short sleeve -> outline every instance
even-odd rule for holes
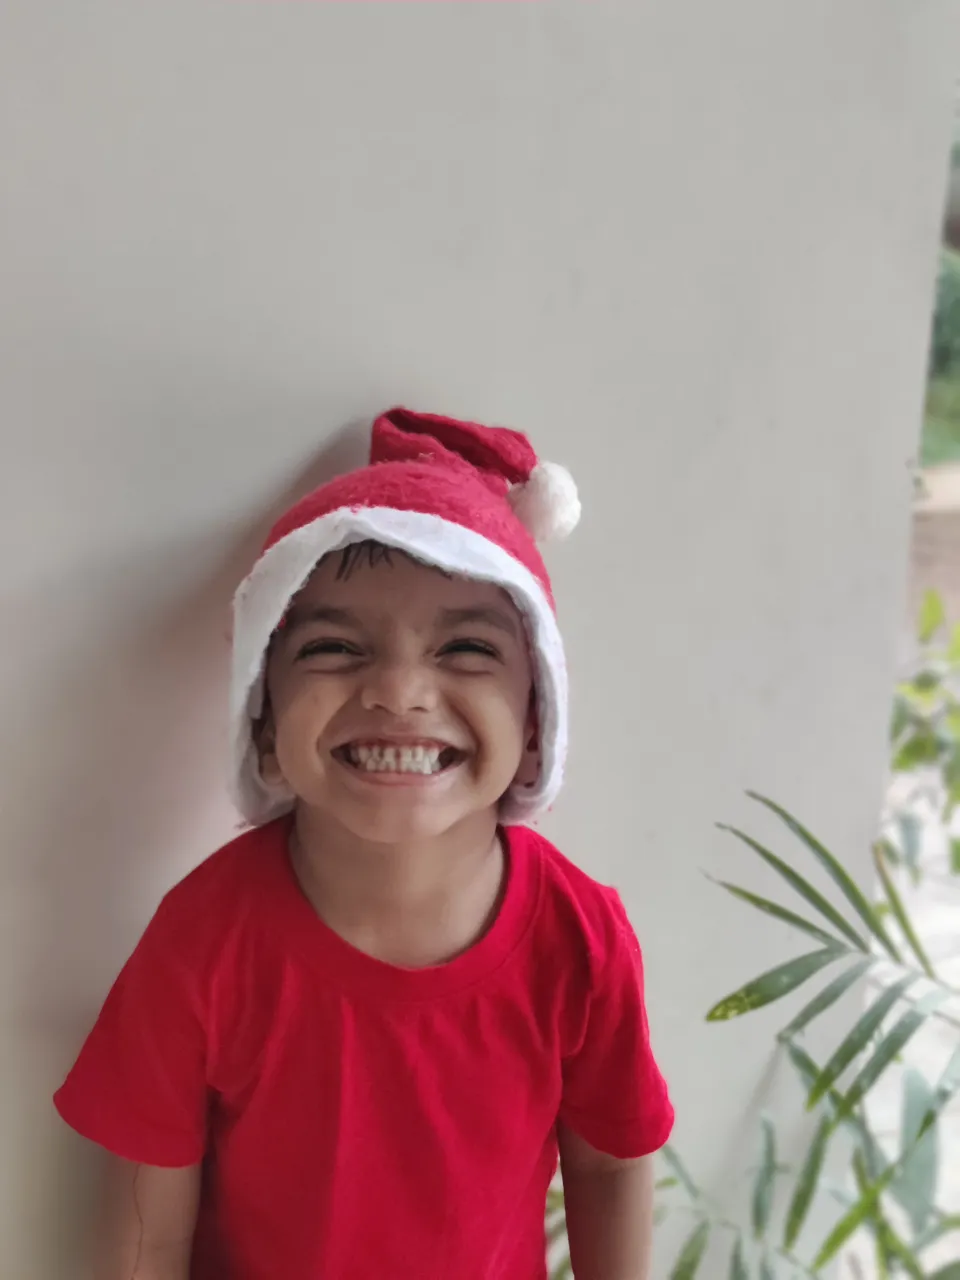
[[[207,1098],[205,1020],[197,982],[183,959],[168,903],[162,904],[112,988],[77,1061],[54,1100],[61,1117],[77,1132],[122,1158],[155,1166],[184,1167],[199,1162],[204,1154]]]
[[[652,1052],[644,995],[643,963],[639,944],[618,897],[611,895],[612,920],[609,927],[604,962],[594,980],[584,1031],[576,1048],[564,1060],[560,1120],[591,1146],[620,1159],[636,1158],[655,1152],[665,1144],[673,1127],[674,1111],[665,1082]]]

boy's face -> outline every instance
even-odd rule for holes
[[[534,782],[537,768],[531,673],[520,615],[506,594],[496,586],[448,576],[396,552],[354,558],[346,575],[340,552],[324,559],[294,602],[274,642],[267,668],[268,712],[260,737],[261,769],[266,781],[285,782],[302,803],[332,818],[361,840],[392,845],[440,836],[472,815],[493,811],[513,781]]]

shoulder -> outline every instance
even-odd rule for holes
[[[212,854],[170,889],[163,898],[148,929],[157,940],[175,948],[187,961],[200,959],[202,952],[214,954],[223,947],[227,935],[235,934],[261,916],[277,882],[285,855],[285,823],[275,822],[263,827],[246,830]]]
[[[518,849],[538,863],[540,878],[540,895],[537,923],[541,943],[550,946],[555,955],[565,949],[585,959],[594,977],[616,960],[639,952],[637,940],[618,892],[613,888],[599,882],[579,867],[543,836],[527,828],[513,828],[514,837]]]

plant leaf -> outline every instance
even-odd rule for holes
[[[942,599],[938,592],[932,589],[926,589],[920,607],[918,622],[918,638],[922,644],[930,643],[936,633],[946,623],[946,615]]]
[[[920,942],[900,896],[886,867],[878,849],[874,846],[873,855],[874,863],[891,909],[910,947],[924,971],[928,976],[936,980],[936,974],[928,957]]]
[[[944,820],[949,822],[955,812],[960,805],[960,742],[954,747],[947,761],[942,767],[942,782],[946,789],[946,796],[943,808],[943,814]]]
[[[840,1105],[840,1118],[845,1117],[858,1104],[932,1012],[949,998],[951,993],[946,990],[937,990],[920,999],[912,1010],[904,1014],[884,1037],[849,1087]]]
[[[952,665],[956,664],[960,664],[960,622],[953,625],[945,655],[947,662]]]
[[[775,1274],[768,1258],[765,1257],[761,1259],[759,1269],[759,1280],[776,1280]]]
[[[784,1234],[784,1248],[789,1251],[797,1240],[805,1221],[819,1181],[829,1141],[835,1127],[825,1115],[821,1120],[807,1153],[797,1179],[795,1189],[787,1213]]]
[[[857,960],[836,978],[799,1012],[796,1016],[779,1034],[779,1039],[784,1040],[794,1036],[839,999],[861,978],[874,963],[872,956]]]
[[[808,1097],[807,1106],[809,1110],[822,1098],[855,1058],[861,1053],[878,1030],[891,1010],[906,990],[916,979],[916,974],[908,974],[884,990],[861,1017],[823,1068]]]
[[[762,1131],[762,1155],[761,1162],[754,1185],[752,1205],[752,1220],[754,1235],[758,1240],[762,1238],[769,1221],[777,1168],[776,1157],[776,1138],[774,1125],[770,1117],[764,1115],[761,1119]]]
[[[662,1148],[661,1155],[665,1163],[670,1167],[678,1182],[684,1189],[692,1201],[699,1201],[701,1197],[701,1192],[672,1146],[668,1144]]]
[[[717,880],[710,876],[706,877],[736,897],[748,903],[757,909],[792,926],[816,938],[828,946],[837,947],[840,943],[836,936],[820,928],[812,922],[794,913],[780,905],[725,881]]]
[[[915,1255],[897,1234],[887,1220],[881,1219],[878,1224],[878,1232],[890,1259],[899,1262],[912,1280],[925,1280],[921,1264]]]
[[[935,1122],[940,1113],[960,1087],[960,1043],[958,1043],[934,1089],[933,1099],[926,1111],[918,1129],[916,1141],[918,1142]]]
[[[707,1014],[707,1021],[723,1021],[745,1014],[781,998],[806,981],[825,966],[836,961],[843,953],[834,949],[827,948],[803,955],[774,968],[748,983],[716,1004]]]
[[[911,722],[912,718],[912,710],[910,702],[903,693],[897,693],[894,698],[889,731],[890,745],[895,745],[904,731]]]
[[[910,1149],[884,1171],[833,1228],[822,1245],[813,1265],[814,1270],[822,1267],[832,1260],[850,1237],[872,1213],[879,1198],[904,1166],[910,1153]],[[947,1064],[934,1091],[933,1099],[925,1112],[918,1130],[915,1145],[934,1124],[942,1111],[960,1087],[960,1045],[958,1045]]]
[[[749,1280],[744,1260],[742,1239],[738,1236],[735,1242],[731,1257],[729,1276],[730,1280]]]
[[[934,1099],[933,1090],[924,1076],[914,1068],[908,1068],[903,1075],[900,1150],[907,1153],[901,1171],[891,1185],[891,1193],[907,1214],[915,1237],[919,1237],[927,1225],[935,1206],[939,1156],[936,1127],[931,1128],[918,1143],[917,1136],[923,1118]]]
[[[931,727],[926,725],[918,725],[915,731],[901,743],[893,758],[892,767],[894,772],[910,773],[920,768],[935,764],[939,761],[943,750],[941,742]]]
[[[844,1118],[840,1123],[848,1129],[860,1146],[871,1178],[877,1179],[889,1166],[881,1149],[858,1112]],[[822,1070],[798,1044],[788,1040],[785,1045],[788,1056],[808,1090],[819,1076]],[[836,1118],[842,1098],[837,1090],[831,1088],[825,1100],[830,1115]]]
[[[960,1261],[950,1263],[929,1277],[929,1280],[960,1280]]]
[[[896,1166],[891,1164],[885,1172],[864,1191],[851,1208],[834,1227],[825,1240],[813,1264],[814,1270],[824,1267],[836,1254],[856,1230],[872,1217],[877,1201],[895,1174]]]
[[[950,843],[950,857],[951,869],[954,874],[960,875],[960,838],[951,838]]]
[[[566,1233],[566,1223],[565,1218],[561,1216],[554,1220],[550,1225],[546,1232],[547,1243],[550,1244],[563,1237]]]
[[[772,801],[754,792],[747,792],[748,796],[767,808],[782,820],[791,832],[802,841],[830,876],[874,936],[894,960],[901,962],[899,951],[888,935],[879,917],[860,889],[836,858],[804,827],[786,810]]]
[[[696,1274],[705,1252],[709,1239],[711,1225],[707,1222],[701,1222],[693,1232],[684,1245],[670,1274],[670,1280],[691,1280]]]
[[[918,870],[922,843],[923,825],[919,817],[914,813],[905,812],[897,815],[896,820],[900,849],[904,860],[910,869],[915,872]]]
[[[719,823],[717,828],[734,836],[756,852],[762,859],[782,876],[792,888],[818,911],[859,950],[865,952],[869,950],[868,944],[827,899],[807,881],[780,858],[744,832],[734,827]]]
[[[914,1243],[917,1250],[922,1251],[949,1234],[960,1231],[960,1215],[949,1215],[943,1214],[936,1210],[937,1215],[934,1220],[917,1238]]]

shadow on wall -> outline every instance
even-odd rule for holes
[[[12,1117],[33,1173],[12,1187],[16,1216],[45,1277],[74,1277],[89,1212],[96,1156],[58,1121],[48,1096],[70,1064],[112,980],[164,890],[228,836],[237,819],[225,796],[229,605],[234,589],[251,565],[269,526],[292,502],[323,481],[362,462],[367,424],[351,423],[343,427],[257,518],[203,538],[94,566],[65,584],[54,584],[7,602],[22,634],[50,647],[49,682],[41,692],[23,688],[5,717],[3,747],[12,804],[3,819],[13,848],[22,849],[20,882],[10,886],[11,936],[20,999],[7,1026],[8,1044],[29,1045],[29,1083],[20,1096],[36,1098],[37,1114]]]

